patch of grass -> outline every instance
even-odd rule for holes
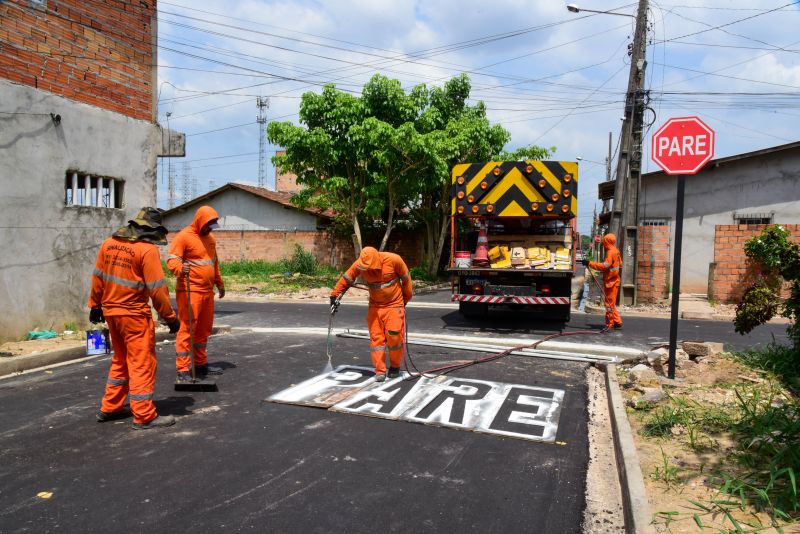
[[[670,464],[669,459],[662,449],[661,448],[662,462],[661,466],[656,466],[650,476],[651,479],[663,482],[668,486],[680,482],[678,475],[678,467]]]
[[[779,344],[773,341],[763,348],[734,353],[734,358],[751,368],[762,370],[772,374],[796,393],[800,393],[800,351],[796,348]]]

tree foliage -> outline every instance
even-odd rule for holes
[[[405,213],[426,228],[425,252],[429,273],[435,273],[446,241],[449,218],[450,167],[459,162],[486,161],[499,156],[510,159],[541,159],[549,154],[550,150],[534,146],[524,147],[510,153],[500,153],[511,136],[502,126],[489,124],[483,102],[472,105],[468,103],[471,86],[468,76],[463,74],[448,81],[441,87],[416,86],[406,93],[399,82],[376,74],[365,84],[361,96],[353,96],[327,84],[321,94],[304,93],[300,106],[300,126],[287,122],[271,123],[267,129],[270,141],[285,148],[285,154],[274,156],[273,161],[279,170],[293,172],[304,189],[292,198],[294,203],[306,207],[332,208],[353,230],[354,242],[357,252],[362,246],[361,221],[381,219],[386,228],[379,248],[385,248],[398,214]]]
[[[744,247],[746,256],[762,269],[758,277],[745,292],[736,310],[735,329],[741,334],[749,333],[755,327],[766,322],[779,313],[791,320],[788,332],[795,347],[800,349],[800,330],[797,321],[800,310],[800,246],[789,240],[789,232],[781,226],[773,225],[764,229],[761,234],[747,241]],[[781,290],[787,282],[790,287],[790,298],[781,302]]]

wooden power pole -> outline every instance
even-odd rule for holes
[[[609,228],[617,237],[622,260],[620,304],[636,304],[637,243],[639,219],[638,213],[639,187],[641,172],[643,127],[646,102],[645,86],[646,43],[648,0],[639,0],[633,41],[630,53],[631,61],[624,116],[620,136],[620,146],[614,191],[614,201]]]

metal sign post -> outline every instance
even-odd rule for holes
[[[684,212],[685,175],[679,175],[677,189],[677,200],[675,220],[676,221],[675,232],[675,242],[673,266],[672,291],[669,344],[668,378],[675,379],[677,332],[679,308],[680,282],[682,235]]]
[[[675,379],[675,373],[678,318],[679,308],[682,237],[684,210],[685,175],[696,173],[714,156],[715,132],[697,117],[681,117],[669,119],[653,136],[651,143],[651,159],[661,167],[667,174],[678,175],[675,224],[675,245],[673,259],[673,270],[668,369],[668,378]]]

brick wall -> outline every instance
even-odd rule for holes
[[[299,191],[303,188],[296,183],[297,176],[293,173],[289,172],[283,172],[285,173],[276,174],[276,190],[280,192],[287,192],[294,193]],[[279,155],[285,154],[285,151],[277,151],[276,154]]]
[[[657,302],[668,297],[670,268],[670,228],[667,224],[662,226],[640,226],[638,233],[637,282],[637,302]]]
[[[28,0],[8,0],[0,2],[0,77],[138,119],[153,121],[154,48],[152,23],[155,19],[155,0],[46,0],[41,7],[31,7]]]
[[[744,252],[744,243],[749,239],[761,233],[768,225],[717,225],[715,229],[714,252],[714,262],[710,270],[709,298],[725,303],[739,303],[742,295],[757,274],[757,268],[747,262]],[[782,226],[790,232],[792,241],[800,243],[800,224],[786,224]]]
[[[325,231],[244,231],[214,231],[217,244],[217,251],[220,261],[258,260],[277,261],[291,256],[294,250],[294,244],[298,243],[307,251],[312,252],[319,261],[343,269],[349,267],[355,258],[352,242],[347,238],[335,237]],[[422,259],[421,240],[415,233],[404,231],[393,231],[387,250],[400,254],[410,268],[420,266]],[[162,257],[166,259],[169,247],[162,247]],[[167,238],[170,242],[177,233],[170,233]]]

